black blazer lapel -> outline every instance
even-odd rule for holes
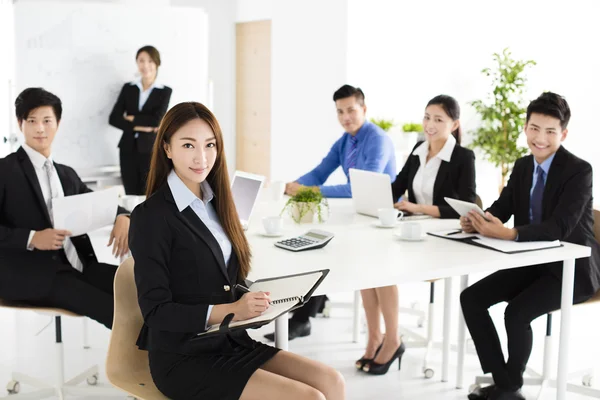
[[[561,175],[564,170],[563,166],[565,161],[566,150],[561,146],[556,153],[549,170],[544,189],[544,193],[542,203],[542,219],[547,219],[548,215],[547,211],[550,204],[547,200],[556,198],[555,193],[559,188],[561,180]]]
[[[445,204],[444,200],[439,198],[443,185],[446,181],[450,173],[450,163],[442,160],[434,183],[433,196],[433,204]]]
[[[160,94],[161,89],[155,88],[151,91],[151,92],[149,96],[143,106],[140,112],[146,111],[152,104],[156,102]],[[138,90],[138,98],[137,100],[139,105],[139,96],[140,94]]]
[[[525,160],[524,171],[521,179],[521,186],[520,190],[519,203],[520,207],[516,208],[518,211],[519,215],[515,215],[515,222],[522,224],[529,224],[530,222],[529,218],[530,202],[530,193],[532,185],[533,179],[533,156],[530,156],[526,162]]]
[[[54,163],[55,169],[56,170],[63,189],[64,197],[69,196],[77,194],[79,194],[75,192],[75,187],[69,179],[61,165]]]
[[[221,271],[229,282],[229,278],[225,264],[224,256],[216,240],[210,231],[192,209],[189,206],[181,212],[176,214],[188,227],[208,245],[219,265]]]
[[[42,193],[40,184],[36,173],[34,167],[25,150],[21,147],[17,152],[20,163],[25,175],[27,178],[32,189],[45,216],[47,221],[50,226],[52,225],[47,206]]]

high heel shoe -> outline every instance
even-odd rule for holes
[[[383,364],[378,364],[373,361],[367,362],[363,368],[363,371],[374,375],[383,375],[387,373],[390,367],[397,358],[398,360],[398,368],[400,371],[402,357],[405,351],[405,346],[403,341],[392,357],[389,361]]]
[[[382,347],[383,343],[383,341],[378,347],[373,358],[368,358],[362,357],[358,360],[355,362],[355,366],[358,370],[362,370],[366,363],[373,361],[374,359],[378,354]]]

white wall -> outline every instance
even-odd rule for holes
[[[230,174],[235,170],[236,153],[235,124],[235,22],[237,5],[235,0],[171,0],[171,5],[175,7],[198,7],[204,10],[208,17],[208,79],[212,80],[214,93],[212,110],[219,122],[223,131],[226,155]]]
[[[15,68],[14,37],[14,13],[12,1],[8,0],[0,0],[0,54],[2,54],[2,62],[0,62],[0,158],[10,153],[10,147],[8,143],[4,143],[4,138],[9,138],[11,134],[14,134],[17,127],[13,111],[14,98],[11,86],[14,86]]]
[[[600,3],[592,0],[579,0],[570,2],[533,0],[529,1],[508,0],[494,3],[471,0],[415,2],[399,2],[392,0],[349,0],[348,23],[348,77],[366,90],[371,116],[381,116],[403,122],[420,121],[426,101],[440,93],[450,94],[458,99],[462,107],[462,123],[467,130],[475,128],[478,122],[473,110],[466,103],[484,97],[488,90],[487,81],[479,71],[492,64],[491,54],[500,51],[505,47],[510,47],[515,57],[535,60],[539,64],[530,70],[527,99],[531,100],[546,90],[554,91],[566,97],[572,109],[570,135],[564,144],[566,148],[592,163],[596,172],[594,189],[596,198],[600,197],[600,144],[596,127],[597,95],[600,90],[600,53],[594,47],[600,37],[600,25],[597,20],[600,10]],[[477,168],[478,191],[487,205],[497,196],[498,172],[479,158]]]
[[[340,137],[343,131],[337,120],[335,106],[332,97],[335,90],[346,83],[346,52],[347,18],[345,0],[308,0],[300,3],[287,1],[276,1],[273,5],[272,28],[272,150],[271,163],[273,180],[293,180],[314,167],[327,153],[334,141]]]
[[[273,13],[273,0],[237,0],[236,22],[247,22],[265,20],[271,20]]]

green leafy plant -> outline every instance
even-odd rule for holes
[[[418,123],[407,123],[402,126],[402,131],[407,133],[410,132],[416,132],[420,133],[423,132],[423,128],[422,124]]]
[[[376,125],[377,125],[383,130],[387,132],[390,129],[395,126],[395,122],[393,120],[389,120],[383,119],[371,118],[370,121]]]
[[[505,186],[507,176],[510,172],[515,161],[523,156],[529,151],[525,148],[517,146],[517,139],[523,131],[526,115],[523,97],[526,81],[525,72],[527,68],[537,64],[532,60],[513,60],[510,50],[506,48],[500,53],[494,53],[493,58],[495,63],[494,67],[482,69],[482,73],[491,79],[491,85],[492,89],[485,100],[477,100],[470,103],[481,117],[481,124],[478,129],[472,131],[473,141],[469,147],[482,149],[485,158],[501,169],[501,189]]]
[[[303,218],[310,212],[316,212],[319,222],[323,222],[323,214],[324,208],[330,209],[327,200],[320,191],[316,191],[309,187],[299,189],[296,195],[292,196],[286,203],[280,214],[281,215],[287,209],[289,214],[296,223],[300,223]],[[294,208],[296,208],[297,212],[294,212]]]

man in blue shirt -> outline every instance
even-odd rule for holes
[[[286,194],[294,196],[300,188],[307,186],[317,189],[326,197],[348,198],[352,196],[349,178],[349,169],[353,168],[388,174],[392,182],[396,175],[394,147],[390,137],[378,126],[366,120],[366,107],[362,90],[345,84],[333,94],[333,99],[336,105],[338,119],[345,131],[341,138],[336,141],[327,155],[317,167],[297,180],[286,185]],[[348,179],[347,184],[335,185],[324,185],[329,176],[340,166]]]

